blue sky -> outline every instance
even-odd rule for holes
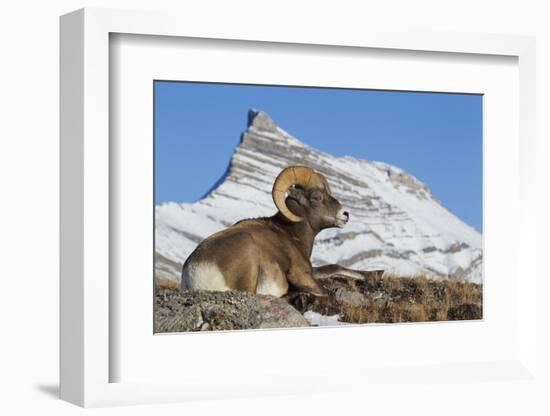
[[[348,155],[363,159],[381,161],[400,167],[427,184],[443,205],[464,221],[482,231],[482,96],[478,95],[287,87],[155,81],[155,199],[157,203],[166,201],[191,202],[200,199],[224,173],[233,152],[246,125],[248,109],[253,108],[267,112],[279,126],[303,142],[335,156]]]

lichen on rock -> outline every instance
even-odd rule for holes
[[[308,326],[307,320],[295,309],[284,300],[270,296],[255,295],[247,292],[231,291],[224,292],[206,291],[180,291],[169,288],[156,288],[155,323],[155,333],[168,332],[210,331],[293,327]]]

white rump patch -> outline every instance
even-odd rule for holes
[[[272,279],[264,277],[261,277],[256,289],[256,293],[258,294],[275,296],[276,297],[280,297],[287,293],[288,287],[283,287],[276,281]]]
[[[182,288],[188,289],[199,290],[224,291],[230,290],[220,269],[214,263],[202,262],[194,263],[190,262],[182,271]]]

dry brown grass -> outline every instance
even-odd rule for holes
[[[337,277],[319,280],[320,284],[325,288],[329,295],[321,298],[302,292],[289,294],[286,298],[288,302],[302,313],[309,310],[326,315],[340,314],[340,321],[355,323],[382,323],[415,322],[482,319],[482,285],[460,280],[432,280],[420,275],[408,278],[385,274],[365,273],[363,280],[346,277]],[[157,289],[179,290],[179,281],[159,278],[155,281]]]
[[[340,314],[340,321],[355,323],[381,323],[414,322],[482,319],[482,286],[474,283],[456,280],[432,280],[422,276],[406,278],[388,275],[383,276],[373,274],[365,276],[362,281],[344,277],[339,277],[318,281],[330,295],[323,298],[317,298],[308,294],[298,293],[289,295],[288,299],[290,303],[302,312],[310,310],[326,315]],[[358,298],[357,293],[363,296]]]
[[[156,278],[155,280],[155,284],[157,289],[162,289],[179,290],[180,286],[180,285],[179,281],[169,279],[161,278]]]

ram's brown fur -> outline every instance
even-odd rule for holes
[[[279,211],[271,217],[243,220],[203,240],[185,262],[182,272],[181,289],[237,290],[281,296],[286,293],[290,285],[317,295],[322,295],[323,291],[313,278],[313,271],[310,259],[315,236],[323,229],[337,226],[342,227],[348,220],[349,214],[343,210],[341,204],[332,196],[326,179],[309,168],[301,167],[291,167],[284,170],[274,182],[273,197]],[[289,196],[282,198],[278,195],[282,192]],[[297,179],[289,180],[289,176]]]

